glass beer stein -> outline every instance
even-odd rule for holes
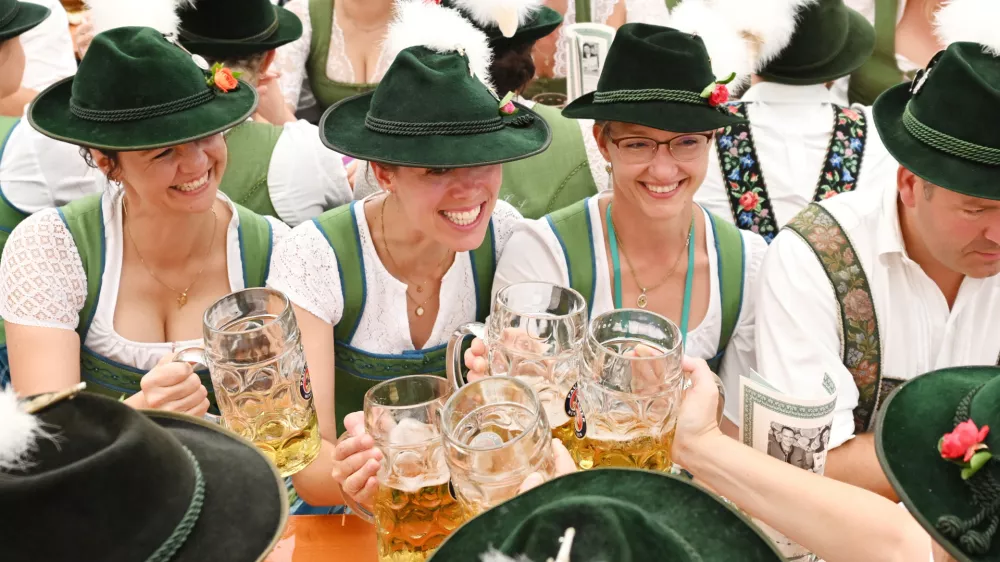
[[[533,388],[515,377],[487,377],[463,387],[448,400],[441,415],[441,424],[447,461],[455,494],[468,516],[472,517],[514,496],[528,475],[537,471],[547,480],[555,475],[555,465],[550,428],[540,401]]]
[[[463,385],[462,369],[464,362],[461,352],[461,342],[469,335],[480,337],[487,346],[488,374],[514,376],[530,385],[537,394],[541,402],[554,436],[565,441],[572,436],[571,422],[564,405],[567,394],[576,381],[586,329],[587,306],[583,297],[575,290],[547,283],[529,282],[513,284],[501,289],[494,300],[487,325],[476,323],[465,324],[456,331],[449,342],[446,363],[449,377],[456,389]]]
[[[671,450],[676,427],[676,414],[688,382],[681,369],[682,339],[679,328],[667,318],[646,310],[620,309],[597,316],[592,321],[583,352],[583,365],[577,385],[566,399],[567,414],[573,417],[574,440],[565,443],[579,468],[608,467],[630,467],[669,472],[672,468]],[[716,376],[722,404],[725,398],[721,383]]]
[[[451,393],[451,386],[446,379],[430,375],[399,376],[368,389],[364,399],[365,427],[384,456],[377,474],[378,485],[374,500],[373,513],[349,500],[352,510],[376,525],[378,562],[421,562],[427,559],[452,531],[465,521],[464,510],[451,494],[449,484],[449,472],[437,419]]]
[[[174,360],[206,365],[209,369],[223,425],[253,443],[273,461],[282,477],[297,473],[314,460],[319,453],[321,440],[308,371],[297,325],[290,303],[282,293],[266,288],[254,288],[235,292],[220,299],[206,310],[203,320],[204,349],[192,348],[181,351]]]

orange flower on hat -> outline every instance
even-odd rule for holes
[[[238,80],[242,73],[240,72],[233,72],[228,68],[224,67],[221,63],[216,63],[210,68],[206,81],[209,86],[213,86],[223,93],[229,92],[238,88],[239,84]]]

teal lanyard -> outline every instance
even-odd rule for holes
[[[682,316],[680,329],[685,347],[689,323],[690,302],[693,289],[693,275],[695,258],[694,227],[694,220],[692,216],[692,224],[689,230],[688,249],[688,267],[685,280],[685,288],[682,309]],[[608,203],[606,214],[606,229],[609,242],[614,276],[613,293],[614,309],[622,309],[622,302],[621,276],[618,244],[614,226],[611,216],[612,203]]]

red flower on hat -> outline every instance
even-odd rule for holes
[[[716,107],[729,101],[729,92],[726,86],[722,84],[717,84],[713,90],[709,98],[709,106]]]
[[[939,444],[939,448],[942,458],[951,460],[961,458],[963,463],[968,463],[977,451],[988,448],[983,442],[989,431],[989,427],[985,425],[979,429],[972,420],[968,420],[958,425],[952,432],[944,435]]]

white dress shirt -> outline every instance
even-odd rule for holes
[[[30,0],[36,4],[43,5],[51,10],[51,14],[36,27],[19,36],[25,55],[25,64],[24,73],[21,83],[23,87],[40,91],[60,80],[76,73],[77,67],[72,38],[69,29],[68,17],[59,0]]]
[[[824,85],[794,86],[762,81],[748,89],[741,100],[752,103],[746,108],[763,177],[778,226],[783,226],[813,200],[824,165],[834,127],[834,114],[830,93]],[[864,150],[855,191],[876,190],[887,182],[894,185],[898,166],[883,146],[873,121],[870,107],[852,106],[856,110],[864,113],[867,119]],[[696,201],[718,216],[734,222],[730,198],[720,167],[717,150],[713,148],[710,152],[707,177],[694,197]]]
[[[907,380],[933,370],[957,365],[996,365],[1000,348],[1000,333],[995,326],[1000,313],[1000,275],[984,279],[965,278],[950,310],[942,291],[906,253],[899,222],[896,182],[884,184],[881,189],[842,195],[821,203],[835,216],[849,237],[871,288],[881,341],[882,376],[890,379]],[[842,364],[840,308],[827,275],[810,247],[795,232],[785,229],[775,238],[764,261],[758,285],[756,327],[757,359],[761,374],[783,391],[801,397],[823,397],[822,378],[827,372],[838,384],[838,397],[829,447],[839,446],[854,435],[853,413],[860,395],[849,370]]]
[[[494,295],[501,289],[513,283],[535,281],[569,286],[568,268],[561,242],[552,230],[547,220],[543,218],[536,220],[522,219],[511,236],[499,260],[492,289]],[[756,367],[753,337],[755,303],[752,298],[759,268],[768,247],[761,237],[751,232],[741,231],[744,243],[745,272],[743,289],[745,296],[737,323],[718,373],[727,392],[725,414],[735,423],[739,423],[739,376]],[[718,262],[713,231],[706,214],[706,240],[710,273],[711,291],[707,313],[700,324],[689,328],[685,349],[687,355],[708,360],[717,355],[722,325],[722,311],[718,275]],[[608,263],[605,240],[597,197],[588,199],[588,211],[593,228],[592,235],[596,272],[592,317],[614,309],[613,291]]]

